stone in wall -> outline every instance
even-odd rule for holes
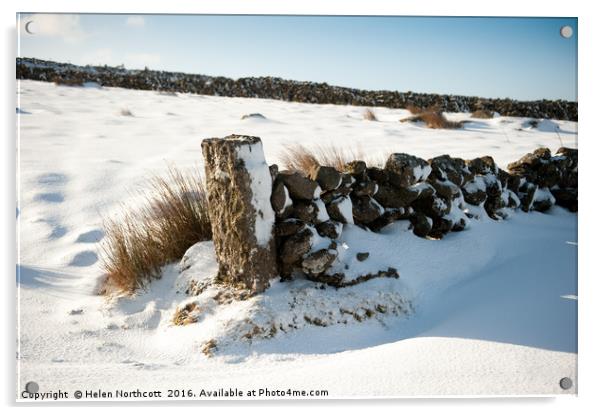
[[[202,149],[205,165],[206,189],[216,255],[219,266],[218,281],[234,286],[248,289],[255,293],[263,291],[269,286],[270,280],[278,275],[276,259],[276,249],[273,230],[275,221],[275,216],[270,201],[272,193],[272,181],[269,168],[265,161],[261,140],[257,137],[232,135],[224,138],[205,139],[202,143]]]
[[[577,172],[578,154],[576,149],[562,147],[557,151],[556,155],[552,155],[548,148],[540,148],[524,156],[519,160],[508,165],[509,174],[520,178],[519,193],[521,200],[521,208],[526,211],[532,210],[545,211],[556,203],[572,211],[577,211],[578,207],[577,196],[578,170]]]
[[[403,153],[394,153],[389,156],[384,168],[388,173],[388,182],[393,186],[399,188],[407,187],[412,185],[427,178],[431,172],[431,168],[427,161],[417,157]]]

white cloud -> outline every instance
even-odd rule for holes
[[[160,57],[158,54],[148,53],[134,53],[132,54],[126,54],[124,58],[124,63],[125,67],[129,69],[143,69],[145,66],[152,70],[160,61]]]
[[[145,19],[141,16],[129,16],[126,20],[126,24],[127,26],[136,27],[143,27],[145,24]]]
[[[29,23],[28,30],[36,36],[59,37],[68,42],[77,42],[82,40],[86,35],[81,25],[79,16],[66,14],[34,14],[26,17],[25,16],[20,19],[21,33],[25,34],[25,25]]]

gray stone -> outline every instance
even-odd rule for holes
[[[369,256],[370,255],[369,252],[358,252],[356,255],[357,260],[361,262],[365,261]]]
[[[541,212],[545,212],[551,208],[554,205],[555,201],[554,197],[550,191],[547,188],[543,188],[538,198],[534,198],[532,206],[532,209]]]
[[[553,189],[552,193],[556,200],[556,204],[560,206],[564,207],[573,212],[578,212],[578,193],[576,188],[561,188],[559,189]]]
[[[454,232],[457,232],[462,231],[466,228],[467,222],[468,221],[464,218],[460,218],[460,219],[454,222],[451,230]]]
[[[305,222],[310,223],[317,223],[318,215],[318,208],[313,202],[301,201],[299,200],[294,203],[291,215],[292,217],[297,218]]]
[[[366,163],[363,161],[357,160],[353,160],[355,161],[350,162],[345,165],[344,171],[349,174],[353,176],[359,176],[363,174],[366,170]]]
[[[443,181],[439,180],[429,180],[429,184],[433,186],[437,194],[438,195],[443,197],[447,199],[452,199],[458,197],[460,193],[460,188],[450,180]]]
[[[306,253],[310,252],[313,234],[312,229],[306,228],[290,237],[283,243],[280,253],[280,260],[285,264],[294,264],[301,260]]]
[[[342,196],[332,201],[330,204],[326,205],[327,212],[331,219],[343,223],[347,223],[347,219],[344,214],[342,205],[352,201],[346,196]]]
[[[369,227],[372,231],[377,232],[388,225],[398,220],[405,219],[409,218],[410,214],[406,213],[406,209],[402,208],[396,209],[386,209],[384,213],[379,217],[375,220],[370,223]]]
[[[344,192],[347,191],[347,193],[342,193],[345,194],[349,194],[351,191],[351,187],[352,185],[355,181],[354,177],[351,174],[347,173],[343,173],[341,176],[341,182],[338,188],[336,189],[340,192]]]
[[[389,177],[388,171],[385,170],[377,167],[369,167],[366,171],[367,174],[370,179],[378,183],[380,185],[378,186],[384,185],[388,185]]]
[[[485,175],[489,173],[497,174],[498,168],[495,162],[492,157],[488,156],[484,156],[477,158],[473,159],[466,162],[466,164],[470,171],[475,174]]]
[[[409,206],[413,202],[419,197],[421,191],[417,188],[408,187],[404,188],[398,188],[384,184],[378,186],[378,190],[374,195],[374,199],[380,203],[383,207],[390,208],[397,208]]]
[[[432,227],[431,222],[427,216],[420,212],[416,212],[410,217],[410,221],[413,226],[413,233],[420,237],[426,237],[430,232]]]
[[[274,164],[273,164],[269,166],[270,173],[273,181],[275,180],[279,170],[278,165]]]
[[[353,187],[352,195],[357,197],[366,196],[373,196],[376,191],[378,186],[374,181],[368,180],[359,181],[354,184]]]
[[[420,158],[403,153],[395,153],[390,155],[385,165],[385,170],[387,170],[389,175],[389,183],[394,186],[399,187],[408,187],[418,182],[422,177],[422,172],[430,171],[430,166],[426,161]]]
[[[331,220],[329,220],[316,225],[316,230],[320,236],[327,237],[332,239],[336,239],[340,236],[339,233],[341,226],[342,225],[338,224]]]
[[[356,223],[367,225],[380,217],[384,213],[384,209],[375,200],[370,197],[364,196],[365,197],[352,198],[352,211],[355,224]]]
[[[277,236],[284,237],[293,235],[299,232],[306,226],[304,222],[298,219],[286,219],[286,220],[276,223],[275,228],[275,233]]]
[[[451,211],[451,201],[435,195],[427,197],[418,199],[412,205],[415,211],[423,213],[428,216],[432,218],[441,217],[447,214]]]
[[[518,194],[519,189],[521,180],[520,181],[520,176],[514,175],[509,175],[506,182],[506,187],[509,191],[510,190],[516,194]]]
[[[270,199],[273,210],[277,213],[283,213],[285,207],[286,199],[286,190],[284,184],[280,181],[278,181],[273,184],[272,193]]]
[[[478,189],[469,191],[466,187],[461,188],[463,195],[465,201],[470,204],[477,206],[483,203],[487,198],[487,194],[485,191]]]
[[[283,171],[278,173],[276,181],[282,181],[288,190],[290,197],[294,199],[310,201],[314,199],[318,183],[305,177],[298,172],[288,171]]]
[[[437,217],[433,219],[433,225],[431,230],[428,236],[435,239],[442,239],[445,234],[449,233],[452,229],[454,225],[453,221],[451,219],[444,217]]]
[[[532,209],[535,193],[537,189],[537,185],[529,182],[525,182],[519,189],[519,193],[518,195],[521,202],[521,209],[526,212],[528,212]]]
[[[323,191],[333,190],[338,187],[341,181],[341,175],[335,168],[326,166],[317,166],[312,169],[309,178],[316,181],[320,186]]]
[[[324,273],[327,270],[337,257],[337,251],[333,249],[321,249],[306,256],[302,261],[301,265],[304,272],[311,275],[316,275]]]
[[[246,114],[241,117],[242,120],[249,119],[264,119],[266,118],[263,114],[259,113],[249,113],[251,114]]]
[[[341,196],[343,196],[343,194],[337,189],[338,190],[334,190],[323,192],[320,196],[321,200],[327,205],[336,199]]]
[[[274,216],[269,200],[261,201],[259,207],[267,205],[265,211],[257,210],[254,198],[263,196],[253,194],[253,189],[260,187],[265,188],[266,200],[272,188],[271,177],[267,163],[257,161],[264,158],[261,141],[258,137],[232,135],[224,138],[205,139],[202,143],[202,150],[205,163],[206,191],[216,256],[219,265],[218,278],[222,282],[233,286],[246,288],[254,292],[261,292],[269,286],[270,279],[277,276],[276,249],[273,228],[270,236],[265,241],[265,235],[258,241],[256,226],[262,226],[261,230],[265,233],[265,224],[273,226]],[[245,160],[240,157],[241,152],[252,154],[255,160],[250,171],[245,164]]]
[[[442,155],[429,160],[432,170],[431,177],[435,178],[441,181],[448,180],[460,187],[461,185],[473,179],[474,175],[466,166],[465,161],[459,158],[453,158],[448,155]]]

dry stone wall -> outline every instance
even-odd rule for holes
[[[396,220],[409,220],[415,236],[440,239],[450,232],[462,231],[479,210],[496,220],[505,219],[511,210],[519,208],[526,212],[534,210],[544,212],[556,203],[577,212],[577,149],[562,148],[553,156],[549,149],[539,149],[510,164],[506,172],[489,156],[466,160],[443,155],[427,160],[403,153],[391,154],[383,168],[367,166],[365,162],[358,160],[349,163],[340,171],[328,166],[315,166],[309,174],[289,171],[278,171],[277,166],[271,166],[274,182],[271,202],[276,214],[275,229],[280,275],[286,279],[299,272],[310,279],[338,287],[357,283],[375,277],[398,277],[397,270],[391,268],[349,279],[344,272],[332,271],[331,266],[337,258],[338,239],[345,224],[351,224],[376,232]],[[358,254],[357,260],[362,261],[369,257],[369,252]],[[469,209],[470,205],[480,208]]]
[[[466,160],[443,155],[427,160],[404,153],[391,154],[382,168],[369,166],[362,160],[352,161],[339,170],[329,166],[315,166],[308,172],[280,170],[276,164],[269,167],[271,191],[264,195],[273,211],[273,244],[261,259],[264,263],[255,265],[248,253],[253,251],[252,222],[253,210],[245,207],[251,198],[247,191],[248,171],[243,168],[232,169],[230,165],[238,163],[230,156],[217,158],[228,161],[216,163],[214,147],[230,153],[231,145],[261,144],[257,137],[234,137],[204,141],[203,146],[207,172],[207,186],[213,213],[211,217],[221,271],[232,281],[241,280],[241,270],[249,270],[253,280],[260,281],[260,291],[270,282],[265,277],[278,275],[285,280],[298,275],[336,287],[351,285],[377,277],[399,277],[397,270],[392,268],[376,270],[349,278],[340,266],[333,266],[338,257],[341,232],[345,226],[354,225],[376,233],[396,220],[408,220],[414,235],[440,240],[448,233],[464,230],[472,217],[481,213],[497,220],[505,219],[512,209],[544,212],[556,204],[577,212],[578,150],[562,147],[553,156],[548,148],[540,148],[509,165],[507,171],[501,169],[490,156]],[[243,186],[223,185],[223,175],[215,171],[230,168],[228,176],[232,183],[243,181]],[[368,258],[370,252],[359,252],[355,259],[361,262]],[[247,236],[238,239],[241,232]]]
[[[104,86],[148,90],[179,92],[232,97],[263,98],[308,103],[368,106],[379,106],[393,108],[407,108],[410,104],[421,108],[436,107],[445,112],[456,112],[495,111],[504,116],[516,116],[577,121],[578,114],[577,103],[559,100],[518,101],[507,98],[496,99],[438,94],[390,91],[373,91],[334,86],[323,83],[292,81],[274,77],[242,78],[238,79],[172,72],[148,70],[129,70],[122,67],[98,66],[81,66],[29,58],[16,58],[16,79],[29,79],[53,82],[69,85],[81,85],[86,82],[95,82]]]

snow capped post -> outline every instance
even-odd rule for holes
[[[238,287],[249,289],[256,293],[264,291],[269,285],[270,279],[278,275],[276,260],[276,250],[273,232],[275,215],[271,206],[272,180],[268,165],[266,163],[260,137],[232,135],[227,137],[206,139],[201,143],[205,164],[206,188],[214,243],[219,267],[219,278],[222,282]]]

